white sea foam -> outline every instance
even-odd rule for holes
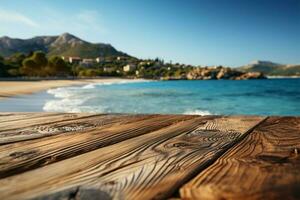
[[[82,86],[82,89],[94,89],[95,88],[95,84],[89,84]]]
[[[108,108],[101,107],[101,105],[85,105],[84,103],[88,100],[94,97],[95,93],[90,93],[87,89],[93,89],[98,86],[105,85],[121,84],[125,84],[145,82],[151,82],[148,80],[119,80],[121,81],[112,82],[92,83],[82,86],[68,87],[64,87],[52,89],[48,89],[47,93],[51,94],[57,99],[47,101],[43,107],[43,111],[60,112],[90,112],[92,113],[109,112]]]
[[[86,101],[92,97],[92,95],[83,95],[80,87],[61,87],[63,88],[50,89],[46,92],[53,95],[57,99],[49,100],[47,101],[43,107],[44,112],[45,111],[58,112],[82,112],[84,111],[81,105],[83,105]]]
[[[108,85],[112,85],[125,84],[138,83],[149,82],[153,82],[153,80],[149,80],[140,79],[136,80],[120,80],[112,82],[106,82],[94,83],[88,84],[84,86],[80,87],[83,89],[92,89],[96,87],[94,86]]]
[[[58,99],[50,100],[46,102],[43,108],[43,110],[47,111],[56,112],[81,112],[83,108],[80,106],[90,98],[84,97],[82,97],[74,95],[66,95],[62,97],[62,95],[61,94],[57,95],[58,94],[54,95],[57,97],[57,96],[61,97]]]
[[[197,110],[189,110],[183,113],[183,114],[190,115],[199,115],[203,116],[208,115],[212,115],[214,114],[206,110],[201,110],[195,109]]]
[[[66,98],[74,95],[75,92],[76,94],[76,90],[80,89],[77,87],[61,87],[63,88],[59,88],[51,89],[47,90],[47,93],[54,95],[54,97],[59,98]]]

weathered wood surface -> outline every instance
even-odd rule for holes
[[[202,172],[195,178],[183,187],[180,191],[182,199],[300,199],[300,118],[290,117],[281,118],[279,117],[271,117],[258,127],[242,141],[234,147],[229,150],[225,155],[221,157],[212,165]]]
[[[173,197],[175,199],[279,199],[299,199],[300,167],[299,155],[300,143],[300,118],[292,117],[273,117],[239,116],[203,116],[169,115],[102,115],[80,114],[44,113],[0,113],[0,199],[138,199],[164,199]]]
[[[99,126],[95,126],[94,128],[85,129],[78,131],[63,133],[59,135],[11,144],[0,146],[0,177],[4,177],[15,173],[20,172],[64,159],[102,147],[109,145],[140,135],[159,129],[180,121],[192,118],[192,116],[166,116],[144,115],[137,115],[139,116],[125,117],[118,117],[119,121],[111,117],[111,120],[117,123],[113,126],[103,126],[103,121],[96,117],[93,121],[92,126],[98,122]],[[64,124],[62,127],[68,127],[73,124],[73,126],[75,122]]]
[[[69,115],[63,115],[65,116],[58,115],[59,121],[41,121],[37,123],[32,123],[28,126],[25,126],[21,128],[13,128],[4,130],[0,130],[0,144],[4,144],[22,141],[27,140],[56,135],[62,133],[73,132],[82,130],[87,129],[98,126],[102,126],[113,123],[117,120],[121,121],[128,116],[110,115]],[[20,121],[15,121],[15,123],[27,124],[35,118],[31,118]]]
[[[68,159],[19,175],[9,177],[0,181],[0,194],[2,197],[14,199],[22,198],[26,197],[30,198],[45,194],[64,190],[73,191],[72,188],[83,185],[90,180],[94,180],[103,173],[103,174],[108,173],[114,168],[121,168],[125,165],[136,162],[137,155],[128,153],[130,151],[135,151],[140,149],[140,145],[147,145],[147,142],[160,138],[165,139],[170,138],[186,130],[190,130],[191,129],[190,125],[197,126],[199,124],[195,124],[195,120],[201,121],[201,119],[192,119],[193,121],[189,120],[177,123],[157,131],[150,133],[106,147]],[[124,161],[116,162],[127,154],[131,160],[127,163]],[[20,189],[16,184],[22,180],[28,180],[23,183]],[[7,192],[5,195],[2,191]],[[58,182],[63,181],[61,184]],[[13,188],[12,185],[16,185]],[[67,192],[63,192],[64,195]]]
[[[193,117],[193,119],[182,121],[156,131],[151,132],[119,143],[102,148],[50,165],[15,176],[0,181],[1,188],[0,193],[6,198],[12,197],[16,199],[21,197],[31,198],[46,194],[67,190],[77,187],[94,190],[104,193],[111,197],[119,199],[140,199],[163,198],[170,194],[192,175],[215,159],[233,144],[243,137],[246,133],[264,119],[257,117]],[[136,122],[134,127],[139,126]],[[119,128],[122,129],[124,135],[124,128]],[[162,121],[162,119],[156,121]]]
[[[16,120],[10,120],[15,116],[8,117],[4,117],[6,116],[1,117],[4,121],[0,123],[0,130],[2,131],[14,129],[23,128],[30,126],[41,124],[51,123],[58,122],[64,120],[73,119],[79,117],[85,116],[89,116],[91,114],[73,114],[53,113],[45,113],[47,114],[41,113],[27,113],[25,118],[20,118]],[[13,114],[17,116],[19,115]]]
[[[82,115],[72,114],[73,115],[67,114],[69,115],[58,116],[60,120],[56,121],[54,120],[50,122],[46,121],[34,124],[32,124],[32,118],[20,121],[16,121],[16,123],[22,123],[27,124],[31,122],[31,125],[23,128],[18,128],[6,130],[0,130],[0,144],[4,144],[22,141],[27,140],[34,139],[66,133],[72,133],[80,131],[86,131],[93,128],[100,127],[107,127],[112,125],[121,124],[127,123],[129,120],[134,121],[141,120],[155,116],[156,115],[120,115],[122,114],[114,115],[92,115],[80,114]]]

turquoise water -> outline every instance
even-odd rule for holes
[[[257,80],[235,81],[226,80],[196,81],[162,81],[138,82],[132,83],[124,82],[116,84],[93,84],[81,86],[52,89],[45,92],[0,101],[0,111],[44,111],[67,112],[86,112],[109,113],[169,113],[199,114],[203,115],[212,114],[224,114],[228,115],[235,114],[260,115],[300,115],[300,79],[270,79],[266,80]]]

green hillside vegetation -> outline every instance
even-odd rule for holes
[[[57,47],[50,47],[50,48],[47,55],[51,56],[52,55],[57,55],[69,57],[73,57],[92,58],[102,57],[113,56],[123,56],[128,55],[119,52],[113,47],[109,45],[99,44],[82,43],[82,44],[79,43],[74,45],[70,44],[61,45],[60,47],[56,46]]]
[[[69,33],[65,33],[58,36],[39,36],[29,39],[18,39],[5,36],[0,38],[0,55],[5,56],[0,61],[0,76],[12,77],[21,76],[40,76],[44,77],[49,76],[113,76],[136,77],[155,79],[188,79],[236,79],[239,74],[242,79],[261,77],[261,75],[247,72],[259,72],[271,76],[300,76],[300,65],[291,66],[278,64],[266,61],[257,61],[245,66],[228,70],[221,66],[216,69],[212,67],[202,70],[193,70],[198,67],[189,65],[166,63],[158,59],[148,59],[144,60],[136,58],[117,50],[109,44],[101,43],[91,43],[83,40]],[[98,61],[91,64],[71,64],[64,61],[62,57],[66,58],[71,57],[79,57],[84,60],[99,58]],[[123,67],[128,64],[134,65],[136,69],[124,72]],[[243,73],[249,73],[244,76]],[[220,72],[219,76],[215,75]]]
[[[150,59],[146,60],[142,60],[132,57],[123,57],[107,56],[99,63],[94,63],[88,67],[81,64],[71,64],[65,61],[59,56],[47,56],[43,51],[35,51],[26,55],[22,53],[16,53],[5,59],[0,56],[0,77],[72,77],[84,77],[107,76],[113,76],[135,78],[140,78],[159,79],[162,77],[166,78],[173,77],[185,77],[188,72],[195,68],[195,67],[189,65],[185,65],[166,63],[158,58],[153,60]],[[136,69],[126,72],[123,69],[124,66],[129,64],[136,66]]]
[[[95,60],[85,63],[84,61],[71,63],[65,61],[59,56],[47,56],[44,52],[38,51],[25,55],[21,53],[17,53],[5,59],[1,56],[0,63],[0,77],[60,77],[64,78],[107,76],[133,78],[159,79],[166,80],[181,80],[185,79],[194,80],[225,79],[237,80],[250,79],[264,78],[263,74],[257,73],[245,73],[232,69],[220,66],[216,67],[198,67],[176,63],[166,63],[162,60],[157,58],[153,60],[151,59],[143,60],[132,57],[127,57],[111,56],[103,57],[100,62]]]
[[[9,57],[18,52],[25,54],[28,54],[33,51],[41,51],[45,52],[47,56],[67,56],[87,58],[91,58],[113,56],[120,56],[131,57],[123,52],[117,50],[109,44],[101,43],[91,43],[83,40],[75,36],[68,33],[63,34],[58,36],[40,36],[29,39],[17,39],[6,37],[0,37],[0,55],[7,57]]]
[[[300,65],[295,65],[293,66],[285,66],[279,67],[276,69],[275,69],[269,73],[268,74],[268,75],[287,76],[300,76]]]
[[[19,53],[13,55],[7,59],[0,57],[0,77],[18,77],[22,76],[35,77],[51,77],[53,76],[64,77],[71,74],[71,67],[58,56],[53,56],[49,58],[46,57],[46,54],[40,51],[36,51],[27,55]]]

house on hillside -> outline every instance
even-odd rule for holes
[[[121,56],[119,56],[115,59],[119,61],[126,60],[127,60],[127,57]]]
[[[94,60],[98,63],[100,63],[104,62],[104,58],[98,57]]]
[[[128,72],[136,70],[136,65],[132,64],[128,64],[124,66],[123,69],[124,72]]]
[[[81,60],[80,65],[87,67],[89,67],[93,65],[94,63],[95,65],[95,60],[94,59],[90,59],[84,58],[86,59],[82,59],[82,62]]]
[[[69,57],[68,60],[69,63],[74,64],[80,64],[80,63],[82,60],[82,58],[78,57]]]

